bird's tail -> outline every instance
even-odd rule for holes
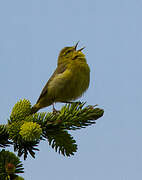
[[[35,113],[40,109],[38,105],[36,103],[31,109],[31,114],[34,114]]]

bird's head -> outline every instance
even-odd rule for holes
[[[79,42],[77,42],[75,46],[69,47],[64,47],[60,52],[58,59],[58,65],[63,63],[67,63],[67,64],[71,62],[72,61],[81,60],[79,61],[83,61],[85,60],[86,62],[85,56],[82,52],[82,50],[86,47],[80,48],[82,49],[77,50],[77,47]]]

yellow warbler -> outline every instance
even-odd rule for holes
[[[80,97],[87,89],[89,85],[90,79],[90,69],[86,61],[85,55],[81,52],[84,48],[84,47],[78,50],[77,51],[77,47],[78,43],[74,46],[70,47],[64,47],[61,51],[58,58],[57,68],[56,69],[52,75],[43,89],[38,99],[36,104],[32,107],[32,113],[36,112],[40,109],[51,105],[52,103],[54,106],[54,102],[62,102],[66,103],[72,100],[74,100]]]

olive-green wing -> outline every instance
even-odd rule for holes
[[[59,74],[63,73],[66,69],[66,66],[65,65],[62,65],[58,66],[48,81],[44,87],[37,101],[37,104],[41,98],[47,93],[48,87],[49,82],[53,80],[56,75]]]

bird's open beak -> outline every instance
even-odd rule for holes
[[[76,51],[81,51],[86,47],[84,47],[78,50]]]
[[[78,41],[75,46],[75,50],[76,50],[79,43],[79,41]]]
[[[81,51],[86,47],[80,48],[82,49],[77,50],[77,47],[79,43],[79,40],[74,47],[75,47],[75,50],[80,51]]]

